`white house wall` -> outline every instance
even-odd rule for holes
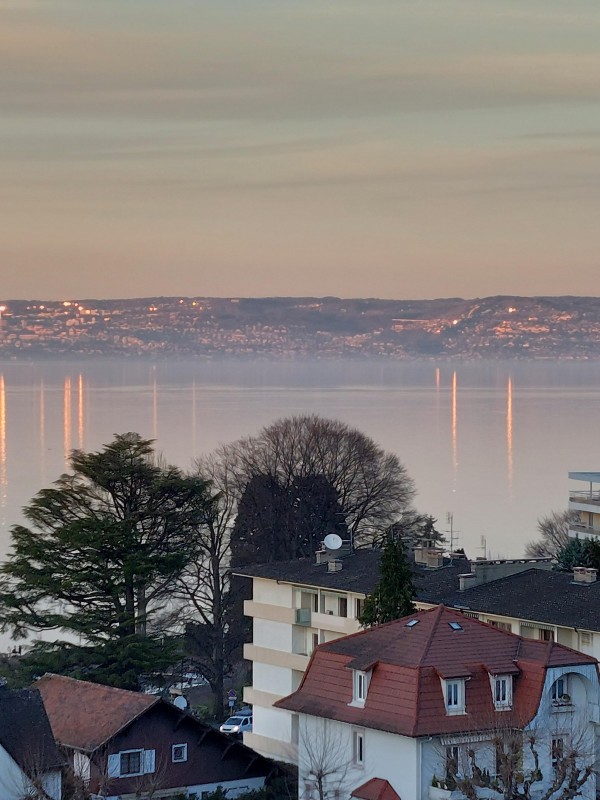
[[[30,782],[21,769],[8,753],[0,745],[0,800],[22,800],[30,795]],[[60,800],[61,794],[61,770],[54,770],[43,777],[42,782],[47,795],[54,800]]]
[[[315,800],[316,794],[310,787],[311,777],[310,772],[321,758],[329,774],[324,781],[328,796],[335,796],[335,791],[339,789],[340,797],[348,797],[352,791],[372,778],[386,778],[402,798],[421,798],[420,773],[418,766],[418,755],[420,744],[418,740],[366,728],[359,728],[337,721],[318,718],[300,714],[298,754],[299,776],[299,800]],[[353,765],[353,733],[357,729],[364,736],[364,764],[360,766]]]

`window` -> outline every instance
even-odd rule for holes
[[[563,738],[553,738],[551,742],[551,760],[553,775],[556,776],[556,772],[562,761],[564,756],[564,742]]]
[[[449,682],[447,685],[447,704],[448,708],[458,707],[459,703],[459,686],[458,682]]]
[[[446,781],[455,781],[456,776],[460,774],[460,746],[446,746],[445,777]]]
[[[494,703],[496,710],[509,710],[512,705],[512,676],[496,676],[491,678]]]
[[[554,631],[545,629],[539,629],[539,639],[543,641],[554,641]]]
[[[592,646],[593,642],[593,634],[590,632],[581,631],[581,645],[586,647]]]
[[[123,777],[136,776],[155,773],[155,750],[148,750],[136,749],[108,755],[108,777]]]
[[[353,729],[353,764],[356,766],[363,766],[364,764],[365,749],[364,742],[364,729]]]
[[[512,627],[511,623],[508,623],[496,620],[488,620],[488,624],[500,630],[503,630],[508,632],[512,632]]]
[[[356,619],[357,619],[361,617],[364,610],[364,599],[360,598],[356,598],[355,603],[355,615]]]
[[[358,670],[353,670],[353,696],[352,705],[364,706],[366,700],[368,689],[370,675],[366,672]]]
[[[565,705],[570,703],[570,696],[568,692],[568,685],[567,676],[562,676],[555,681],[552,687],[551,694],[552,703],[559,705]]]
[[[339,597],[338,600],[338,616],[343,617],[348,617],[348,602],[346,597]]]
[[[464,679],[442,680],[445,705],[447,714],[461,714],[465,713],[465,683]]]
[[[142,774],[142,762],[143,750],[138,750],[134,751],[120,752],[120,776],[134,775],[138,775]]]
[[[172,746],[172,762],[175,763],[183,762],[187,761],[187,743],[182,744],[177,744]]]

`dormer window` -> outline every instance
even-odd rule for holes
[[[359,670],[353,670],[353,699],[351,705],[364,707],[367,696],[368,689],[370,678],[370,672],[367,672]]]
[[[447,715],[465,714],[465,680],[461,678],[453,678],[442,681],[446,711]]]
[[[500,711],[505,710],[510,710],[512,707],[512,676],[508,675],[499,675],[495,676],[491,676],[491,682],[495,709]]]

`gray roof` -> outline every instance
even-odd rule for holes
[[[452,607],[548,624],[600,632],[600,581],[590,584],[573,583],[573,574],[534,568],[459,592],[458,575],[470,572],[469,561],[462,559],[451,561],[446,559],[444,566],[436,569],[427,569],[415,566],[415,582],[418,602],[442,604]],[[366,594],[371,592],[379,579],[380,550],[362,550],[344,558],[342,571],[329,573],[326,564],[316,565],[312,558],[240,568],[238,574],[250,577],[260,577],[318,588],[348,591]]]
[[[303,586],[368,594],[372,591],[379,579],[379,562],[382,551],[377,549],[356,550],[342,559],[342,569],[337,572],[329,572],[326,564],[315,564],[314,559],[301,559],[239,568],[233,573],[247,577],[259,577]],[[415,566],[415,583],[417,590],[417,598],[425,602],[442,602],[431,598],[453,591],[458,585],[458,575],[469,572],[471,568],[467,559],[459,559],[453,562],[446,558],[444,567],[436,569],[426,569]]]
[[[0,745],[4,748],[25,774],[31,777],[63,766],[66,762],[57,747],[39,691],[32,689],[9,690],[3,687],[0,690]]]
[[[434,601],[474,611],[512,617],[549,624],[600,632],[600,580],[590,584],[573,582],[573,573],[532,569],[521,573],[492,581],[463,591],[439,592]]]

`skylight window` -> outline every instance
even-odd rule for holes
[[[461,630],[463,630],[462,626],[459,623],[455,622],[450,622],[449,625],[450,626],[452,630],[456,631]]]
[[[418,619],[414,619],[409,622],[406,625],[407,628],[411,628],[418,624],[419,620]]]

